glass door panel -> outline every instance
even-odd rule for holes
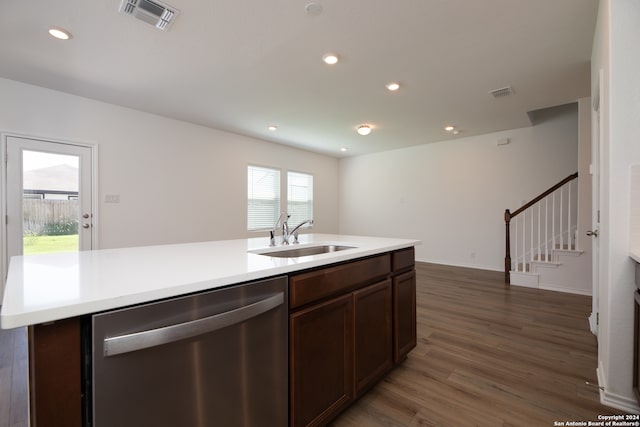
[[[79,168],[80,156],[36,151],[24,150],[22,154],[22,172],[23,204],[22,214],[23,230],[23,255],[75,251],[79,250],[79,236],[78,231],[80,214],[79,195],[79,185],[80,181]]]

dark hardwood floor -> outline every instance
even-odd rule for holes
[[[409,355],[406,361],[333,422],[333,427],[420,426],[515,426],[522,427],[553,426],[555,421],[584,421],[597,420],[597,414],[614,414],[620,412],[599,404],[597,388],[585,383],[597,384],[596,375],[597,351],[595,338],[589,331],[587,318],[590,313],[591,298],[554,292],[504,286],[502,273],[422,263],[417,263],[417,293],[418,345]],[[27,365],[26,334],[24,328],[10,331],[0,331],[0,427],[27,427]]]
[[[600,405],[597,387],[585,383],[596,384],[597,346],[595,337],[590,333],[587,319],[591,310],[591,297],[517,287],[504,287],[503,273],[423,263],[417,263],[417,300],[418,344],[405,361],[333,423],[334,427],[361,426],[517,426],[521,427],[554,426],[555,421],[597,421],[598,414],[614,414],[620,411]]]
[[[28,376],[27,355],[27,340],[25,327],[12,330],[0,330],[0,427],[28,427],[28,395],[27,380]]]

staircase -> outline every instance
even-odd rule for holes
[[[579,235],[577,231],[577,172],[564,179],[512,213],[507,209],[505,213],[506,238],[505,273],[505,282],[513,285],[577,293],[583,293],[580,281],[588,280],[591,267],[590,260],[580,248]]]

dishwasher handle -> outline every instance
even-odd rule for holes
[[[111,337],[104,339],[104,356],[108,357],[161,345],[200,335],[236,324],[241,323],[277,307],[284,303],[284,293],[281,292],[272,296],[242,307],[208,317],[169,326],[134,333]]]

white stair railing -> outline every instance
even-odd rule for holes
[[[509,271],[522,272],[528,271],[532,261],[543,262],[552,262],[552,254],[554,249],[574,249],[577,242],[573,238],[576,223],[577,205],[577,173],[574,173],[541,194],[512,213],[507,209],[505,213],[506,238],[505,273],[505,282],[509,283]],[[511,258],[511,235],[514,236],[515,255]]]

